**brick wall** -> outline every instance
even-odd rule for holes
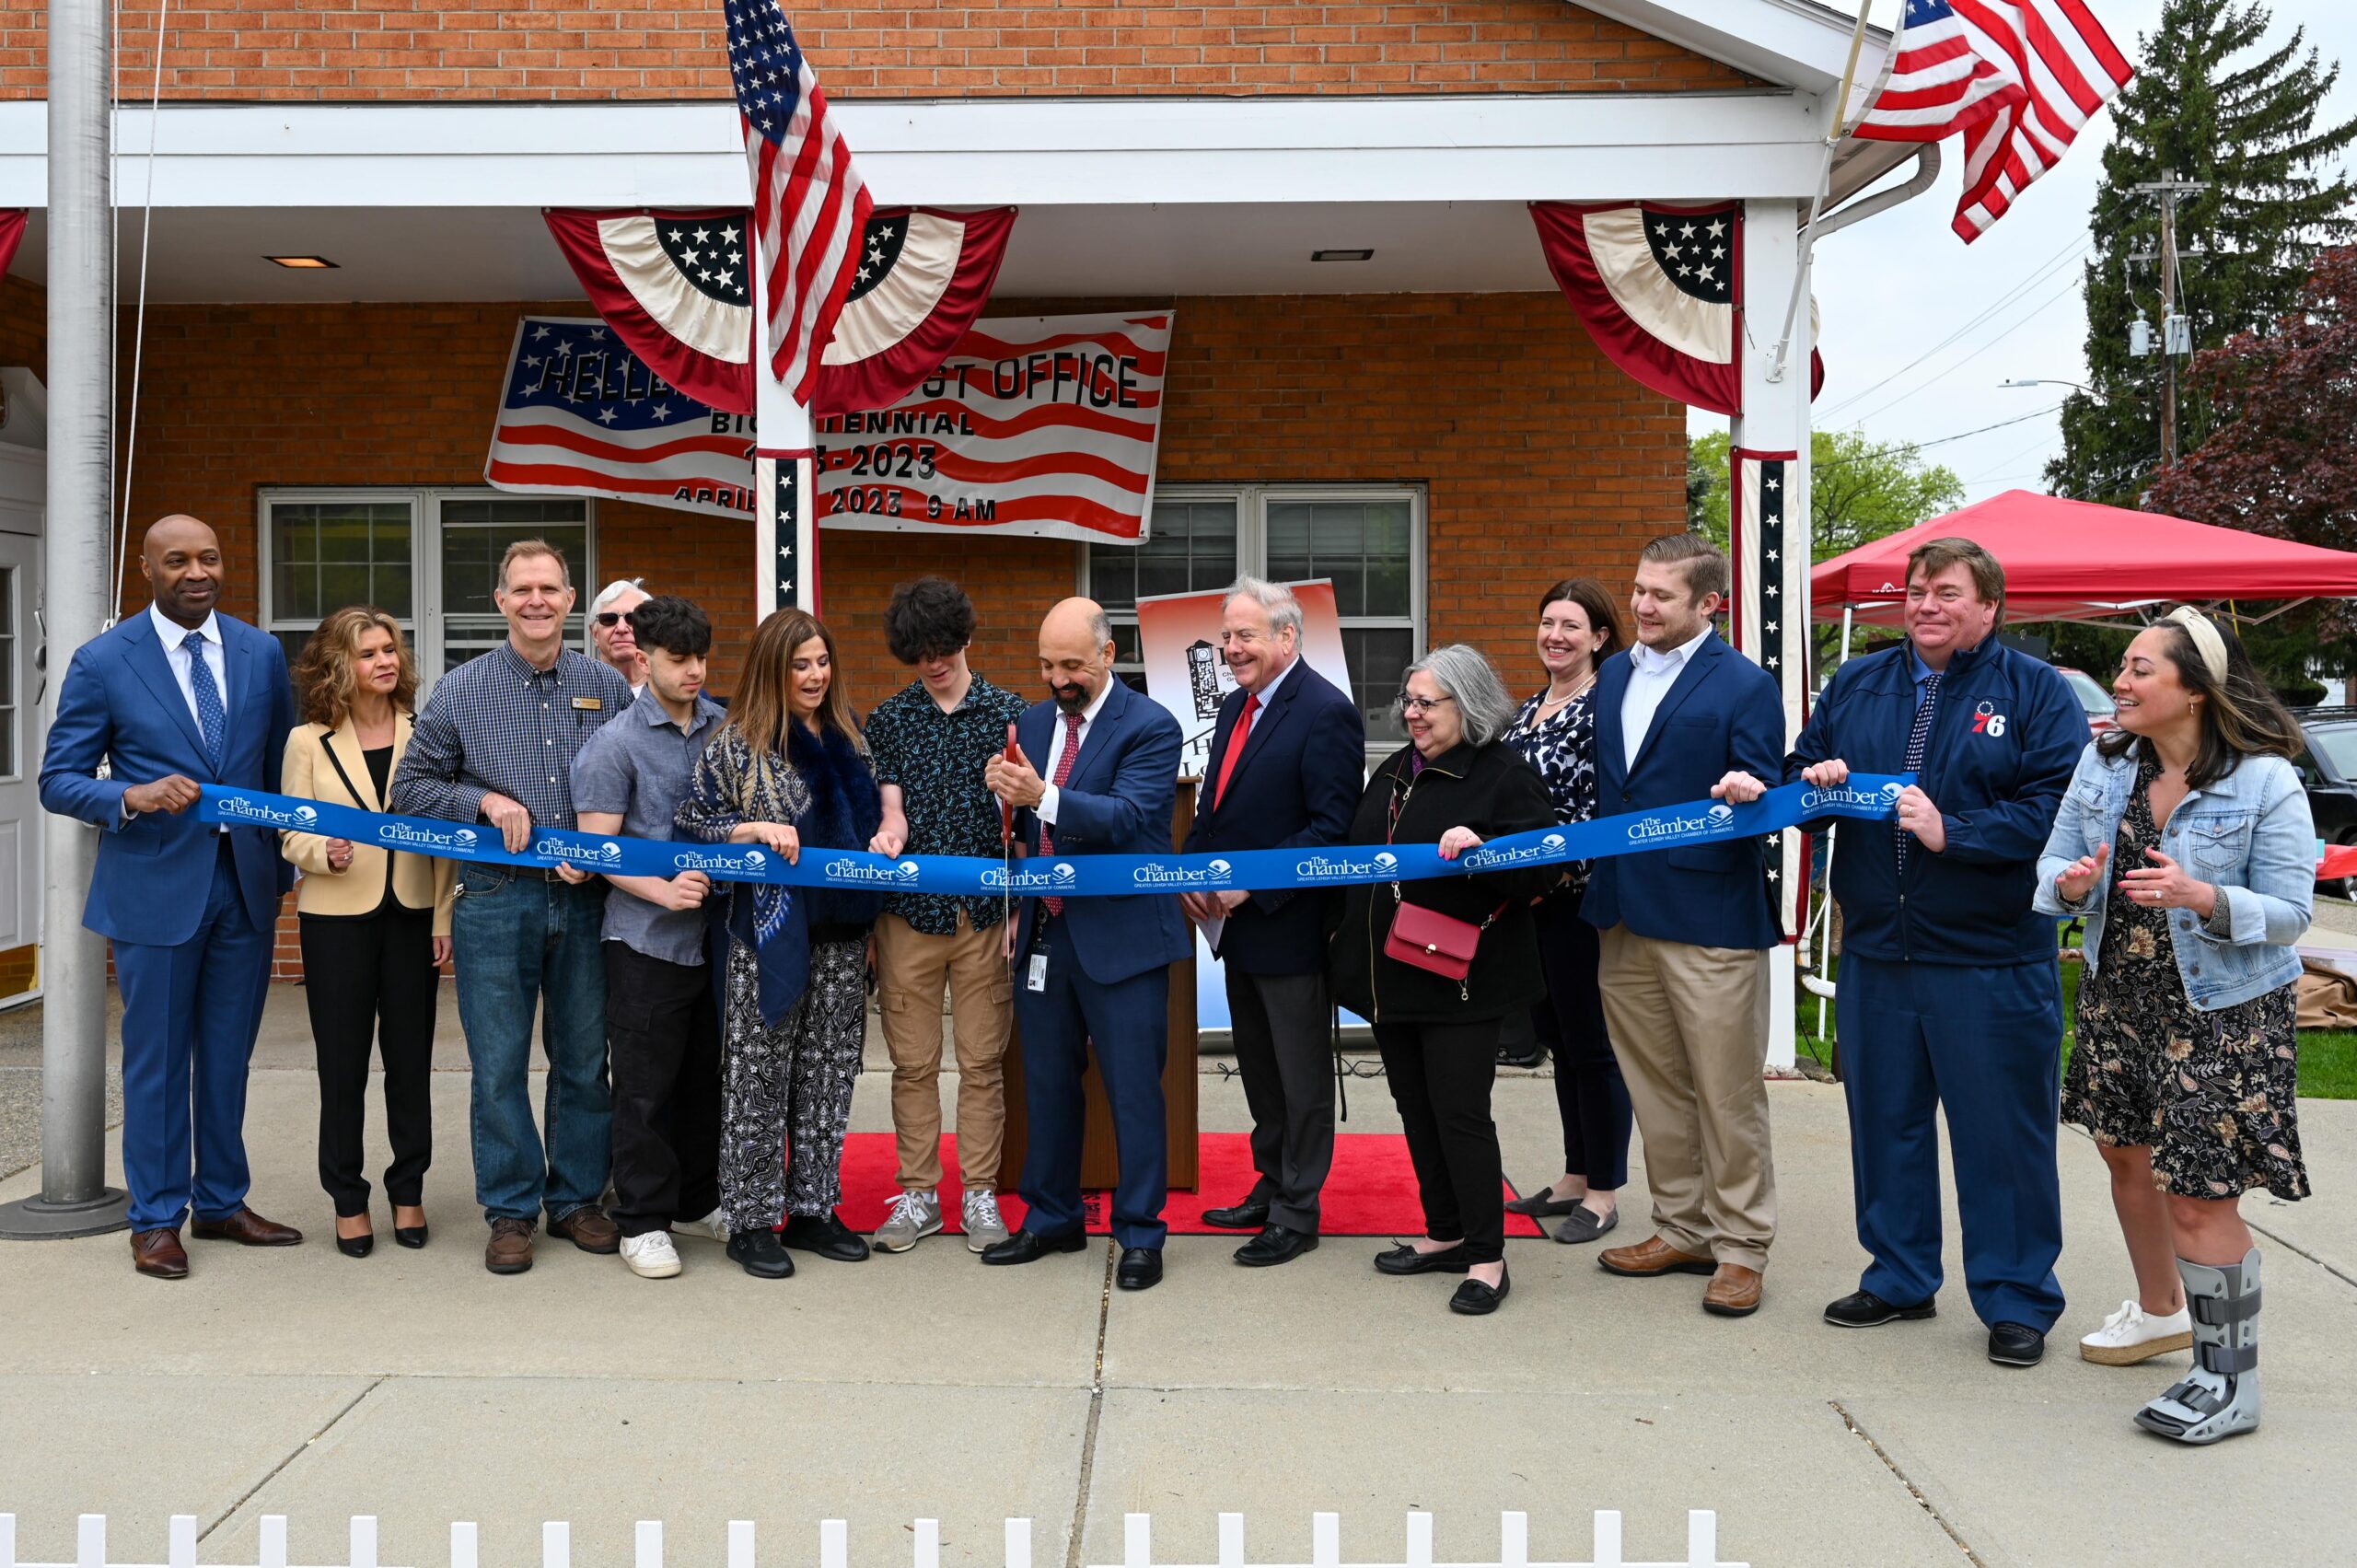
[[[957,0],[858,0],[799,16],[797,32],[830,92],[841,97],[1572,91],[1740,86],[1744,78],[1722,65],[1557,0],[1420,0],[1416,3],[1264,4],[1258,0],[1114,5],[1097,0],[1044,0],[993,6]],[[192,0],[170,8],[163,50],[167,97],[239,99],[710,99],[728,96],[720,6],[628,0]],[[45,7],[15,0],[0,6],[0,97],[41,97]],[[121,73],[130,93],[144,94],[153,70],[156,7],[129,3],[122,12]]]
[[[1683,411],[1633,383],[1603,359],[1554,295],[1182,298],[1178,302],[1159,474],[1164,482],[1404,482],[1427,489],[1428,640],[1473,642],[1490,652],[1517,688],[1532,679],[1532,595],[1554,577],[1586,571],[1623,583],[1637,546],[1683,519]],[[133,517],[186,509],[215,526],[232,566],[225,610],[250,618],[258,610],[256,492],[266,485],[477,485],[499,377],[518,313],[579,310],[578,305],[151,306]],[[826,605],[857,701],[865,707],[903,678],[884,649],[879,613],[895,583],[924,570],[946,570],[968,585],[981,612],[976,666],[1027,691],[1038,614],[1076,585],[1075,547],[1054,541],[828,531],[822,535]],[[733,687],[751,623],[752,577],[736,524],[620,502],[598,503],[598,575],[639,575],[704,603],[720,631],[714,685]],[[37,359],[38,344],[11,331],[10,301],[37,292],[13,283],[0,292],[0,354]],[[1005,301],[1007,314],[1164,302]],[[282,975],[295,960],[291,918],[281,937]]]

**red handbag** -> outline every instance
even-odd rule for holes
[[[1480,935],[1508,906],[1504,901],[1478,924],[1404,901],[1399,883],[1389,884],[1397,908],[1382,947],[1386,958],[1458,981],[1461,1000],[1469,1000],[1469,991],[1466,983]],[[1386,843],[1393,843],[1397,822],[1413,788],[1412,780],[1407,789],[1394,796],[1387,828]]]

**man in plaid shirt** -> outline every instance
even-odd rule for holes
[[[472,1068],[471,1137],[478,1196],[492,1227],[485,1265],[493,1273],[520,1273],[532,1265],[532,1231],[544,1208],[552,1232],[588,1252],[615,1253],[620,1230],[599,1205],[611,1161],[601,934],[604,881],[572,885],[540,868],[463,864],[454,920],[459,1009]],[[390,788],[394,811],[495,827],[511,853],[525,848],[536,828],[574,829],[571,765],[582,744],[633,701],[629,684],[610,668],[564,646],[564,626],[575,597],[563,554],[543,540],[522,540],[506,549],[495,598],[510,630],[506,642],[443,677],[431,691]],[[533,1119],[528,1079],[536,1003],[546,993],[546,1146]]]

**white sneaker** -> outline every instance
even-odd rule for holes
[[[635,1237],[623,1237],[621,1242],[620,1254],[625,1265],[638,1277],[650,1279],[670,1278],[680,1274],[681,1264],[669,1233],[666,1231],[653,1231]]]
[[[2146,1314],[2136,1300],[2129,1299],[2106,1319],[2101,1329],[2080,1339],[2081,1353],[2085,1360],[2101,1365],[2121,1366],[2135,1365],[2165,1353],[2189,1349],[2192,1340],[2189,1309],[2182,1307],[2174,1314],[2157,1317]]]
[[[671,1226],[673,1236],[691,1236],[702,1237],[725,1244],[728,1236],[728,1229],[723,1210],[717,1207],[701,1219],[691,1221],[682,1220],[675,1221]]]
[[[904,1191],[900,1194],[888,1215],[873,1235],[873,1245],[886,1252],[910,1251],[923,1238],[940,1233],[943,1225],[937,1196],[933,1191]]]
[[[978,1254],[1008,1237],[1008,1229],[999,1209],[994,1193],[986,1190],[968,1190],[963,1196],[962,1224],[970,1251]]]

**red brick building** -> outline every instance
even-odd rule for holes
[[[1154,305],[1176,310],[1150,540],[1133,551],[1021,537],[822,533],[825,598],[858,698],[871,702],[903,678],[884,653],[877,613],[896,581],[934,569],[965,581],[983,612],[977,667],[1025,687],[1037,615],[1055,597],[1093,590],[1115,610],[1132,595],[1220,585],[1239,571],[1353,575],[1359,598],[1342,606],[1364,697],[1387,697],[1401,662],[1434,643],[1473,641],[1527,685],[1534,594],[1566,573],[1623,577],[1637,545],[1683,520],[1686,413],[1607,361],[1552,288],[1524,204],[1537,199],[1743,200],[1749,296],[1781,315],[1851,18],[1801,0],[1432,0],[1420,4],[864,4],[799,12],[795,25],[879,202],[1021,208],[989,315]],[[157,13],[122,11],[118,188],[124,213],[118,436],[133,526],[173,509],[213,522],[233,563],[226,610],[297,639],[323,610],[366,593],[402,613],[435,669],[496,638],[482,566],[504,537],[554,530],[582,545],[582,598],[621,575],[699,598],[722,628],[722,690],[750,631],[755,587],[749,528],[630,503],[506,495],[481,480],[503,365],[519,313],[586,310],[538,214],[542,205],[741,204],[746,194],[719,6],[546,0],[194,0],[165,19],[159,111],[149,115]],[[29,238],[0,293],[0,366],[42,372],[43,9],[0,3],[0,203],[35,209]],[[1746,401],[1752,445],[1805,449],[1805,402],[1784,385]],[[135,329],[136,233],[153,216],[144,331]],[[1895,157],[1842,169],[1837,196],[1875,178]],[[322,256],[332,270],[286,271],[273,255]]]

